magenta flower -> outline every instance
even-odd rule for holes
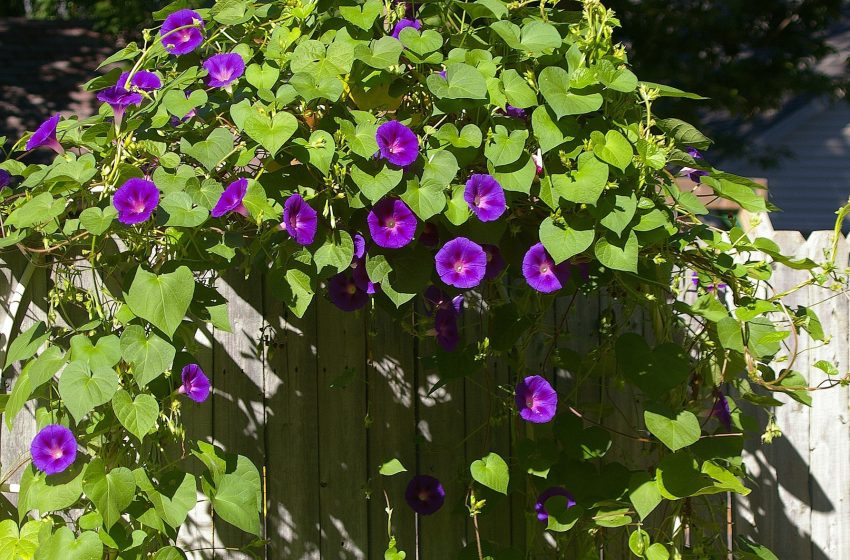
[[[483,243],[482,248],[485,252],[487,260],[486,271],[485,270],[484,280],[490,280],[499,276],[506,267],[506,264],[498,247],[494,245],[484,244]]]
[[[56,114],[40,125],[27,142],[26,146],[26,150],[32,150],[44,146],[51,148],[60,155],[64,153],[64,149],[59,143],[57,137],[57,127],[62,115]]]
[[[419,142],[417,136],[405,125],[397,121],[390,121],[383,124],[377,129],[376,136],[380,156],[394,165],[401,167],[406,167],[410,165],[417,159],[419,152]]]
[[[199,403],[204,402],[209,397],[211,385],[209,379],[198,364],[189,364],[182,369],[181,376],[181,384],[178,388],[178,392],[184,394],[192,400]]]
[[[569,278],[569,264],[565,262],[556,266],[553,260],[545,249],[542,243],[538,243],[527,251],[523,259],[522,268],[523,275],[530,286],[541,293],[550,293],[560,290]]]
[[[384,198],[377,203],[368,214],[367,219],[370,235],[378,247],[395,249],[403,247],[410,243],[413,239],[417,224],[417,219],[408,206],[401,200],[388,198]]]
[[[719,422],[725,427],[727,431],[731,431],[732,427],[732,419],[731,412],[727,398],[718,388],[714,392],[714,396],[715,400],[710,415],[718,419]]]
[[[317,219],[317,213],[299,194],[295,193],[288,197],[284,205],[283,220],[283,224],[285,229],[293,238],[298,244],[305,246],[312,244],[316,235],[318,222]]]
[[[683,167],[679,174],[688,176],[690,180],[696,183],[701,183],[701,176],[707,176],[710,174],[706,171],[689,167]],[[696,149],[689,146],[686,151],[691,157],[698,161],[702,161],[704,156]]]
[[[421,22],[418,20],[404,18],[399,20],[394,27],[392,34],[392,37],[398,39],[401,31],[406,28],[412,28],[416,30],[421,30],[422,26]]]
[[[183,55],[194,51],[203,41],[203,31],[204,21],[197,12],[186,9],[182,9],[170,14],[163,23],[160,34],[163,38],[162,42],[167,52],[173,55]]]
[[[207,70],[208,74],[205,80],[206,84],[211,87],[225,88],[242,76],[245,70],[245,65],[244,61],[240,55],[235,53],[226,53],[213,55],[203,63],[203,67]]]
[[[543,523],[547,523],[549,515],[545,507],[545,503],[551,498],[557,496],[566,497],[567,501],[566,508],[568,509],[576,505],[576,501],[571,493],[562,487],[550,487],[542,492],[538,497],[537,501],[535,504],[535,510],[537,514],[537,519]]]
[[[46,426],[38,432],[32,441],[30,450],[32,462],[36,469],[50,475],[60,473],[66,470],[75,460],[77,452],[77,443],[73,434],[67,427],[56,424]]]
[[[3,169],[0,169],[0,189],[4,188],[11,184],[12,179],[12,175],[7,171]]]
[[[328,294],[332,303],[342,310],[348,312],[355,311],[364,307],[368,300],[368,296],[365,290],[361,289],[352,277],[345,273],[339,273],[331,278],[328,283]]]
[[[546,379],[538,375],[527,377],[516,386],[515,402],[522,419],[533,423],[546,423],[552,420],[556,414],[557,402],[557,394]]]
[[[135,88],[144,91],[153,91],[161,88],[162,84],[160,78],[154,73],[147,71],[141,70],[134,73],[128,85],[127,80],[129,76],[129,72],[122,73],[117,81],[116,86],[126,89]]]
[[[129,91],[120,86],[113,86],[97,92],[97,99],[102,102],[109,104],[113,111],[116,126],[120,126],[125,112],[128,107],[132,105],[140,105],[144,99],[140,93]]]
[[[436,225],[430,222],[425,222],[422,232],[420,235],[418,240],[421,245],[428,248],[435,248],[439,243],[439,231]]]
[[[149,219],[153,211],[158,205],[160,194],[155,184],[151,181],[138,178],[130,178],[114,193],[113,204],[118,211],[118,220],[125,225],[131,225],[143,222]]]
[[[466,183],[464,198],[472,212],[483,222],[495,221],[506,211],[506,201],[504,191],[500,184],[489,174],[473,174]]]
[[[464,237],[459,237],[448,242],[436,253],[435,260],[437,273],[446,284],[459,288],[472,288],[480,284],[486,272],[487,259],[484,251],[481,246]]]
[[[431,515],[435,513],[443,506],[445,499],[445,491],[441,483],[437,478],[427,475],[416,475],[410,481],[405,492],[405,500],[413,511],[421,515]]]
[[[232,211],[236,212],[244,216],[249,215],[243,204],[243,200],[247,191],[248,185],[248,181],[245,177],[233,182],[226,188],[213,208],[211,212],[212,217],[220,217]]]
[[[458,317],[458,313],[452,306],[440,308],[436,311],[434,325],[434,330],[437,342],[444,351],[449,352],[454,351],[459,342]]]

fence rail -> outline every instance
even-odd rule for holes
[[[503,364],[491,363],[483,375],[451,384],[429,395],[434,378],[421,361],[433,349],[405,334],[406,329],[384,312],[343,314],[321,299],[302,320],[290,316],[274,294],[276,287],[269,279],[247,281],[233,276],[221,280],[222,293],[230,301],[232,332],[209,330],[192,351],[213,382],[214,398],[202,405],[184,404],[188,433],[249,457],[264,471],[266,544],[259,556],[270,559],[369,559],[382,557],[387,540],[384,489],[392,501],[395,533],[410,559],[417,545],[421,559],[456,558],[457,542],[472,542],[471,525],[462,504],[468,475],[464,466],[491,451],[510,456],[514,446],[508,419],[493,425],[489,418],[501,417],[497,402],[479,385],[509,384],[513,375]],[[850,400],[847,387],[813,392],[814,406],[810,409],[793,402],[776,410],[776,420],[784,434],[770,445],[748,441],[746,458],[754,493],[737,500],[717,528],[754,538],[786,558],[797,560],[850,560]],[[816,305],[832,344],[814,348],[801,336],[797,368],[816,386],[827,376],[812,365],[821,358],[838,364],[841,372],[850,370],[848,297],[819,288],[809,288],[795,295],[794,304]],[[3,349],[10,338],[46,313],[31,302],[43,299],[50,285],[47,272],[16,258],[0,267],[0,321]],[[491,504],[481,521],[483,538],[509,543],[536,558],[554,557],[524,498],[514,496]],[[377,465],[394,456],[412,471],[435,474],[444,481],[449,500],[440,514],[416,520],[402,500],[406,478],[378,478]],[[249,538],[214,521],[208,504],[202,495],[179,539],[198,558],[243,558],[230,549],[248,544]],[[597,342],[601,315],[617,309],[601,295],[573,302],[558,302],[552,313],[553,333],[580,352]],[[12,431],[0,427],[0,463],[5,469],[26,453],[36,427],[31,408],[23,410]],[[816,232],[806,240],[797,232],[766,232],[787,252],[819,259],[831,239],[831,232]],[[605,420],[612,429],[637,414],[636,396],[601,382],[584,397],[612,398],[623,415]],[[527,365],[550,372],[561,390],[572,384],[571,372],[552,369],[540,348],[529,348]],[[621,529],[602,553],[606,558],[628,558],[626,529]],[[467,311],[465,336],[477,340],[484,316]],[[800,272],[783,269],[773,277],[777,288],[800,282]],[[640,442],[614,441],[619,454],[641,454]],[[848,244],[841,240],[839,262],[847,263]],[[16,372],[11,370],[4,379],[6,390],[11,389]],[[8,492],[2,508],[9,509],[16,496]],[[642,330],[642,322],[635,318],[635,330]]]

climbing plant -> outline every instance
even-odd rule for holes
[[[704,153],[712,142],[688,123],[654,114],[659,97],[700,99],[699,95],[639,80],[614,35],[618,19],[599,2],[440,0],[425,3],[227,0],[194,11],[180,0],[153,15],[162,24],[103,62],[104,73],[86,84],[102,104],[97,115],[84,119],[56,115],[16,143],[0,164],[2,248],[52,272],[45,319],[13,337],[4,366],[22,365],[14,387],[3,403],[7,426],[29,401],[35,401],[38,433],[20,464],[3,466],[3,481],[22,469],[17,518],[0,523],[13,558],[140,558],[183,559],[176,537],[202,490],[218,518],[258,538],[245,551],[261,546],[263,501],[259,469],[248,459],[186,434],[185,422],[215,389],[196,358],[205,331],[231,329],[227,302],[216,288],[223,273],[265,278],[293,316],[301,317],[317,298],[327,298],[343,312],[392,311],[413,337],[435,338],[435,353],[424,362],[438,374],[434,389],[484,374],[486,362],[503,362],[516,378],[508,388],[479,383],[498,403],[487,429],[509,429],[516,442],[510,457],[491,453],[466,466],[468,493],[448,496],[436,473],[416,473],[403,496],[386,496],[424,516],[438,514],[447,502],[468,509],[475,528],[488,517],[488,493],[517,495],[535,529],[569,557],[590,557],[615,529],[624,528],[633,555],[651,560],[683,556],[686,529],[708,523],[691,501],[711,494],[748,493],[742,459],[743,433],[757,428],[737,404],[773,408],[777,391],[808,405],[810,386],[793,367],[801,330],[819,342],[826,338],[812,309],[784,305],[787,293],[814,283],[842,289],[833,249],[820,262],[784,256],[773,242],[750,234],[754,222],[723,229],[712,220],[707,205],[721,197],[755,214],[771,210],[759,184],[713,168]],[[574,310],[574,300],[597,293],[612,303],[598,328],[598,345],[578,350],[557,334]],[[586,402],[587,389],[601,382],[630,393],[642,409],[633,424],[613,432],[603,422],[611,407]],[[778,294],[770,287],[775,265],[810,271],[803,284]],[[473,557],[512,558],[532,553],[475,539]],[[474,340],[462,331],[472,302],[485,312],[487,328]],[[721,534],[687,546],[708,558],[726,548]],[[416,544],[396,541],[390,522],[386,558],[402,559]],[[771,559],[756,543],[740,541],[741,554]],[[390,460],[380,474],[402,477],[406,467]],[[629,441],[642,444],[640,457],[615,449]],[[645,336],[631,331],[636,317],[647,324]],[[565,382],[553,387],[552,369],[565,372]],[[29,163],[53,150],[51,163]]]

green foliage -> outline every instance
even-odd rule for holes
[[[39,426],[59,423],[72,428],[81,450],[69,469],[49,477],[31,465],[23,471],[17,523],[0,523],[0,552],[46,559],[120,557],[179,560],[176,536],[202,489],[218,519],[262,539],[262,482],[257,465],[186,434],[183,370],[211,328],[231,331],[228,304],[216,287],[225,273],[270,281],[289,312],[298,317],[355,263],[380,290],[368,299],[366,314],[382,308],[397,314],[407,333],[431,337],[435,320],[416,302],[431,284],[458,296],[435,272],[433,247],[420,241],[426,222],[443,244],[458,236],[499,248],[509,269],[464,296],[482,312],[482,322],[464,318],[456,350],[440,349],[422,360],[423,379],[437,374],[432,391],[468,379],[467,390],[490,391],[491,413],[482,431],[513,430],[511,456],[491,453],[443,477],[463,475],[469,495],[445,497],[454,511],[466,501],[475,523],[506,502],[525,503],[531,516],[537,490],[560,485],[574,494],[576,506],[560,495],[546,501],[547,529],[561,548],[593,554],[597,535],[629,534],[633,553],[652,560],[681,555],[681,527],[673,524],[691,498],[730,491],[746,494],[741,456],[746,419],[734,405],[738,396],[757,406],[776,406],[775,391],[810,405],[808,383],[786,356],[802,331],[821,341],[825,334],[812,308],[788,308],[770,287],[774,267],[787,266],[810,273],[800,285],[842,286],[833,253],[819,263],[785,256],[773,242],[748,235],[749,223],[725,231],[704,220],[707,198],[679,188],[674,172],[683,166],[698,166],[704,190],[756,213],[771,209],[752,181],[716,170],[686,152],[711,140],[681,120],[656,117],[659,98],[700,98],[678,89],[638,80],[611,34],[619,22],[596,0],[584,0],[578,13],[549,2],[424,2],[417,15],[424,27],[390,35],[403,10],[374,0],[362,2],[221,0],[201,13],[206,40],[196,54],[176,58],[164,51],[155,27],[109,60],[131,72],[156,71],[164,82],[116,126],[107,105],[91,119],[64,118],[57,131],[65,152],[47,164],[27,164],[22,138],[0,164],[15,177],[0,193],[2,247],[50,267],[57,282],[43,302],[48,319],[15,336],[3,367],[22,366],[14,387],[3,403],[8,426],[28,401],[35,401]],[[559,412],[552,424],[519,427],[511,387],[480,380],[489,364],[497,362],[518,379],[559,369]],[[400,249],[378,248],[368,234],[367,213],[384,198],[401,199],[418,219],[415,242]],[[113,206],[115,191],[128,179],[147,176],[161,195],[152,219],[128,226]],[[463,196],[472,173],[490,173],[504,189],[508,210],[496,221],[482,223]],[[564,276],[559,299],[535,291],[520,275],[525,252],[540,241]],[[376,130],[389,119],[404,123],[417,136],[418,159],[405,168],[380,158]],[[578,326],[594,335],[592,347],[574,347],[566,330],[572,302],[552,327],[553,307],[587,297],[603,302],[599,324]],[[283,206],[295,192],[317,213],[317,235],[304,247],[280,230]],[[237,53],[246,63],[246,73],[227,88],[206,87],[201,61],[218,52]],[[632,426],[611,428],[615,406],[582,398],[601,388],[629,393]],[[239,211],[212,217],[226,186],[244,177],[249,183]],[[663,504],[667,515],[655,527],[628,528]],[[402,559],[413,543],[396,543],[390,526],[386,558]],[[91,90],[114,85],[118,69],[89,83]],[[367,256],[355,260],[355,236],[360,232],[368,241]],[[385,477],[406,471],[393,459],[378,470]],[[624,440],[641,442],[642,453],[624,452]],[[716,402],[731,405],[729,419],[712,410]],[[762,555],[756,544],[740,544],[743,554]],[[160,20],[184,4],[179,1],[156,14]],[[833,376],[838,366],[821,361],[816,367]],[[633,333],[639,321],[648,332],[646,337]],[[53,521],[24,520],[37,512]]]

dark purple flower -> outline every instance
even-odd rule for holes
[[[406,28],[412,28],[416,30],[421,30],[422,26],[421,22],[418,20],[404,18],[399,20],[394,27],[392,34],[392,37],[398,39],[401,31]]]
[[[728,401],[725,395],[718,389],[713,392],[715,400],[711,411],[709,415],[717,418],[720,423],[725,427],[727,431],[731,431],[732,427],[732,419],[731,412]]]
[[[428,287],[423,295],[425,302],[425,308],[426,314],[430,316],[436,311],[442,309],[454,309],[455,313],[460,313],[463,307],[464,301],[464,295],[459,295],[452,298],[435,286],[432,285]]]
[[[0,169],[0,189],[4,188],[11,184],[12,179],[12,175],[7,171],[3,169]]]
[[[365,259],[356,259],[351,266],[353,280],[359,289],[370,295],[376,293],[378,285],[372,282],[368,275],[365,264]]]
[[[520,119],[525,119],[527,115],[525,110],[508,104],[502,113],[508,117]]]
[[[537,243],[528,250],[523,259],[522,268],[523,275],[530,286],[539,292],[548,293],[560,290],[569,278],[569,264],[565,262],[557,265],[545,249],[542,243]]]
[[[143,99],[142,95],[137,92],[132,92],[120,86],[113,86],[97,92],[97,99],[102,102],[109,104],[113,111],[116,126],[120,126],[125,112],[128,107],[132,105],[138,105],[142,103]]]
[[[379,247],[397,249],[405,246],[413,240],[418,220],[408,206],[402,201],[398,199],[384,198],[374,205],[367,217],[367,222],[372,239]]]
[[[483,222],[495,221],[506,211],[506,202],[504,190],[495,178],[487,174],[473,174],[467,182],[464,193],[464,199],[473,213]]]
[[[436,253],[435,260],[437,273],[446,284],[459,288],[472,288],[481,283],[486,271],[487,259],[484,251],[481,246],[464,237],[459,237],[448,242]]]
[[[138,178],[130,178],[114,193],[113,204],[118,211],[118,220],[125,225],[130,225],[140,223],[149,219],[153,211],[158,205],[160,194],[155,184],[151,181]]]
[[[707,176],[710,174],[706,171],[689,167],[684,167],[680,172],[681,175],[688,176],[690,180],[696,183],[700,183],[700,178],[703,176]],[[696,148],[689,147],[685,150],[691,157],[698,161],[703,160],[703,156]]]
[[[26,146],[26,150],[32,150],[44,146],[49,147],[59,154],[64,154],[64,149],[59,143],[57,137],[57,127],[61,117],[61,114],[56,114],[40,125],[27,142]]]
[[[352,277],[345,273],[339,273],[331,278],[328,283],[328,294],[332,303],[342,310],[348,312],[354,311],[362,308],[366,305],[368,298],[366,291],[360,288]]]
[[[66,470],[75,460],[77,452],[77,443],[73,434],[67,427],[56,424],[46,426],[38,432],[32,441],[30,450],[33,466],[48,475],[60,473]]]
[[[182,369],[181,376],[181,384],[177,392],[185,394],[192,400],[199,403],[204,402],[209,397],[211,385],[209,379],[198,364],[189,364]]]
[[[410,481],[405,492],[405,500],[413,511],[421,515],[430,515],[435,513],[442,507],[445,500],[445,491],[439,480],[434,477],[427,475],[416,475]]]
[[[318,221],[317,220],[317,213],[299,194],[295,193],[288,197],[284,205],[283,220],[283,224],[285,229],[293,238],[298,244],[305,246],[312,244],[316,234]]]
[[[163,38],[162,42],[167,52],[173,55],[183,55],[194,51],[203,41],[203,31],[204,21],[197,12],[186,9],[182,9],[170,14],[163,23],[160,34]]]
[[[557,402],[557,394],[546,379],[537,375],[527,377],[516,386],[515,402],[521,418],[531,423],[546,423],[552,420],[556,414]]]
[[[505,268],[506,264],[498,247],[494,245],[482,244],[482,248],[485,252],[487,260],[486,271],[485,270],[484,280],[489,280],[498,277]]]
[[[225,88],[242,76],[245,70],[245,65],[244,61],[240,55],[235,53],[226,53],[213,55],[203,63],[203,67],[208,71],[208,75],[205,80],[206,84],[211,87]]]
[[[434,329],[437,341],[441,348],[448,352],[454,351],[459,341],[459,334],[457,321],[458,319],[458,313],[452,306],[440,308],[436,311]]]
[[[562,487],[550,487],[542,492],[538,497],[537,501],[535,504],[535,510],[537,514],[537,518],[540,522],[547,523],[549,515],[545,508],[545,504],[550,498],[558,496],[566,497],[567,501],[566,506],[567,510],[577,504],[571,493]]]
[[[143,91],[153,91],[161,88],[162,84],[160,78],[154,73],[147,71],[141,70],[134,73],[128,85],[127,80],[130,72],[125,72],[121,74],[116,84],[117,86],[125,89],[129,89],[133,87]]]
[[[405,125],[397,121],[390,121],[383,124],[377,129],[376,136],[380,156],[394,165],[401,167],[406,167],[410,165],[417,159],[419,152],[419,142],[417,136]]]
[[[211,212],[212,217],[220,217],[229,212],[234,211],[245,216],[249,215],[243,204],[243,200],[247,191],[248,185],[248,181],[245,177],[233,182],[226,188],[213,208]]]
[[[418,240],[420,244],[428,248],[433,248],[437,246],[439,242],[439,231],[436,225],[430,222],[425,222],[422,232],[420,235]]]

